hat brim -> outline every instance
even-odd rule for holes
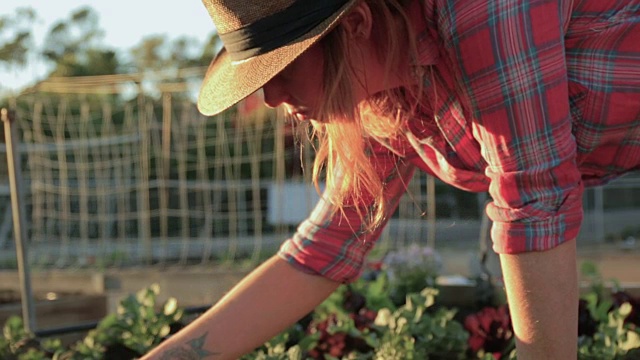
[[[229,108],[261,88],[305,51],[334,28],[342,18],[359,0],[350,0],[331,16],[300,38],[286,45],[261,55],[239,62],[232,62],[225,50],[211,62],[203,81],[200,91],[197,104],[199,111],[203,114],[209,116],[216,115]]]

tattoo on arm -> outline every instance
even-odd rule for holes
[[[207,351],[203,348],[205,341],[205,339],[208,334],[206,331],[201,337],[189,341],[181,347],[170,349],[164,352],[160,358],[160,360],[196,360],[207,359],[217,357],[221,353]]]

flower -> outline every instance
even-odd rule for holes
[[[442,261],[439,255],[431,247],[423,247],[417,244],[390,252],[384,257],[382,267],[389,282],[389,291],[391,301],[397,306],[404,304],[407,295],[413,293],[418,293],[427,287],[433,287],[436,283],[436,279],[442,268]]]
[[[399,249],[388,253],[384,258],[381,265],[386,269],[387,276],[392,281],[398,277],[400,277],[407,273],[418,271],[422,273],[427,273],[435,277],[442,270],[442,261],[439,254],[429,247],[423,247],[417,244],[412,244],[411,246]]]
[[[509,346],[513,336],[513,330],[507,305],[504,305],[496,308],[492,307],[485,307],[480,311],[466,317],[464,323],[464,327],[470,334],[468,342],[469,347],[474,353],[483,350],[487,353],[491,353],[499,360],[503,351]]]

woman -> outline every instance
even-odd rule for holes
[[[199,109],[209,116],[220,112],[262,87],[267,106],[283,106],[290,115],[313,126],[319,142],[314,170],[315,181],[325,172],[328,191],[311,215],[273,258],[264,263],[197,320],[150,353],[145,359],[234,359],[258,346],[312,310],[341,284],[356,279],[363,261],[402,194],[415,168],[431,173],[447,183],[469,191],[489,191],[494,201],[486,208],[494,223],[492,233],[494,248],[500,255],[516,335],[518,359],[576,359],[578,300],[575,239],[582,223],[582,187],[597,185],[640,167],[640,0],[333,0],[312,2],[300,0],[204,0],[226,48],[209,67],[199,99]]]

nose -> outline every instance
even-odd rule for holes
[[[278,75],[268,82],[263,86],[264,99],[264,103],[269,107],[274,108],[286,102],[288,96],[286,91],[282,83],[278,78]]]

